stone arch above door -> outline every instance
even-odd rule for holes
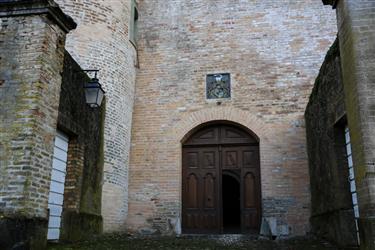
[[[204,109],[191,113],[185,114],[179,122],[174,126],[173,133],[174,141],[181,142],[194,132],[196,128],[203,124],[210,122],[219,121],[226,121],[238,124],[246,128],[250,131],[257,136],[260,143],[264,145],[272,136],[273,131],[271,127],[260,119],[251,113],[252,112],[242,110],[237,108],[229,107],[215,107],[217,108]]]
[[[275,166],[275,159],[280,159],[281,155],[281,148],[282,142],[279,135],[275,136],[276,129],[271,125],[266,123],[260,118],[249,111],[242,110],[238,108],[220,106],[203,109],[198,111],[181,113],[177,119],[178,119],[170,130],[165,132],[170,142],[171,142],[169,150],[171,158],[176,164],[176,176],[178,176],[178,186],[180,187],[182,182],[182,145],[185,140],[202,126],[208,123],[223,122],[227,122],[239,126],[252,133],[259,140],[260,162],[261,188],[262,197],[268,197],[272,195],[272,188],[269,183],[265,178],[269,179]],[[173,226],[174,230],[177,234],[181,233],[181,214],[179,214],[175,224]],[[182,191],[180,188],[178,193],[179,201],[179,212],[182,212]]]

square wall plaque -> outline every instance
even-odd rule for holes
[[[231,96],[231,91],[230,74],[228,73],[225,73],[221,74],[211,74],[207,75],[206,82],[206,98],[209,99],[221,99],[230,98]]]

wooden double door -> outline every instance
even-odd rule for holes
[[[185,142],[183,146],[182,215],[182,227],[183,233],[223,233],[228,232],[230,226],[237,226],[236,233],[258,233],[260,228],[261,208],[260,174],[259,165],[259,146],[257,140],[250,134],[240,128],[225,124],[215,124],[200,129]]]

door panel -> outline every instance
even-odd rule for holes
[[[258,146],[226,146],[222,148],[222,161],[223,163],[222,170],[241,169],[241,208],[242,232],[259,232],[260,226],[260,216],[261,202],[259,166],[259,151]]]
[[[204,178],[204,208],[207,209],[215,209],[217,203],[216,199],[216,195],[217,191],[215,189],[217,185],[216,184],[216,178],[210,173],[211,174],[207,174]]]
[[[204,150],[203,155],[202,168],[207,169],[214,169],[218,167],[217,156],[217,148],[211,150],[209,149]]]
[[[223,144],[249,144],[253,143],[257,144],[257,140],[252,136],[248,133],[236,127],[230,126],[232,125],[222,125],[220,128],[220,143]]]
[[[199,167],[199,152],[188,152],[186,156],[188,158],[186,162],[188,164],[186,165],[184,166],[187,167],[190,169],[194,169]]]
[[[243,194],[242,199],[243,199],[242,206],[242,232],[259,232],[260,227],[260,223],[261,217],[260,218],[261,210],[261,198],[260,183],[259,168],[249,169],[244,168],[242,171],[242,190]]]
[[[182,197],[183,201],[183,216],[182,220],[183,230],[184,233],[218,233],[219,231],[220,220],[219,213],[219,194],[218,190],[219,162],[219,154],[218,147],[201,147],[199,148],[187,148],[183,149],[183,193]]]
[[[256,182],[255,177],[252,172],[248,172],[244,177],[244,197],[246,197],[244,200],[244,207],[245,209],[252,208],[256,207],[255,202],[256,190]]]
[[[198,193],[198,179],[196,175],[194,174],[190,174],[187,178],[187,186],[186,190],[187,198],[187,208],[191,209],[195,209],[199,208],[198,202],[199,204]]]
[[[242,232],[258,232],[260,227],[260,197],[259,182],[255,171],[251,171],[247,170],[248,171],[243,171],[243,200],[242,215],[243,213],[242,220]]]
[[[259,155],[258,148],[256,147],[248,147],[248,148],[243,150],[242,152],[243,162],[243,167],[246,168],[258,168],[259,166]]]
[[[228,148],[230,149],[224,149],[223,152],[222,150],[224,159],[223,160],[223,164],[222,168],[225,169],[238,168],[242,167],[238,164],[240,164],[238,152],[236,149],[232,149]]]

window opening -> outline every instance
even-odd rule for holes
[[[136,46],[136,40],[138,29],[138,21],[139,15],[137,5],[138,4],[134,1],[136,0],[132,0],[131,9],[131,18],[129,34],[129,39],[131,43],[135,46]]]

